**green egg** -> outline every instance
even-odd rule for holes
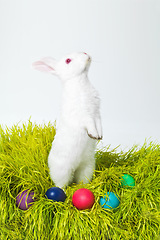
[[[121,178],[121,186],[124,187],[129,188],[133,188],[135,185],[135,181],[133,177],[128,174],[124,174]]]

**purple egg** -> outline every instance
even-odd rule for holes
[[[16,203],[17,207],[18,207],[22,210],[26,210],[32,205],[35,200],[34,196],[34,192],[29,192],[29,189],[26,190],[21,192],[16,198]]]

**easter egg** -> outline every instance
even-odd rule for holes
[[[101,197],[100,200],[100,205],[103,207],[101,208],[108,209],[117,208],[119,206],[120,202],[118,195],[112,192],[106,192],[108,193],[103,196],[105,197]]]
[[[16,198],[16,203],[17,207],[18,207],[22,210],[26,210],[32,205],[35,200],[34,196],[34,192],[29,192],[29,190],[24,190],[26,191],[22,191],[21,194],[20,192]]]
[[[135,186],[135,181],[133,177],[128,174],[124,174],[121,178],[121,186],[123,187],[127,187],[127,188],[131,187],[131,188]]]
[[[92,208],[93,204],[95,203],[95,199],[94,195],[90,190],[85,188],[81,188],[74,192],[72,199],[72,202],[75,207],[79,210],[83,210]]]
[[[53,187],[49,188],[46,192],[46,194],[45,194],[47,198],[52,200],[55,201],[60,202],[58,201],[64,202],[66,198],[66,195],[62,189],[58,187]]]

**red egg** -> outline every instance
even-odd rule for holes
[[[89,209],[92,208],[93,204],[95,203],[95,199],[94,195],[90,190],[85,188],[81,188],[74,192],[72,199],[72,202],[75,207],[79,210]]]

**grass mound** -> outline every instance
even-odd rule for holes
[[[47,159],[55,133],[55,127],[51,125],[40,126],[33,124],[29,121],[24,127],[14,126],[10,129],[4,129],[0,128],[0,211],[1,215],[0,220],[0,239],[3,240],[60,240],[78,239],[87,240],[113,239],[134,240],[159,239],[160,207],[160,146],[152,143],[146,144],[140,148],[134,147],[127,152],[116,153],[116,151],[109,151],[107,148],[96,152],[96,156],[97,168],[91,183],[85,185],[81,184],[77,185],[73,184],[67,188],[66,193],[67,197],[64,203],[58,203],[48,200],[44,197],[46,190],[54,185],[50,178],[47,163]],[[72,196],[75,190],[84,187],[89,189],[94,193],[96,201],[91,210],[78,211],[72,204]],[[36,195],[36,202],[27,211],[23,211],[16,207],[15,200],[19,192],[28,189],[34,191]],[[109,191],[116,193],[120,198],[120,204],[117,210],[104,210],[99,203],[99,198]],[[125,173],[130,174],[136,180],[136,185],[133,189],[122,188],[120,185],[120,177]]]

